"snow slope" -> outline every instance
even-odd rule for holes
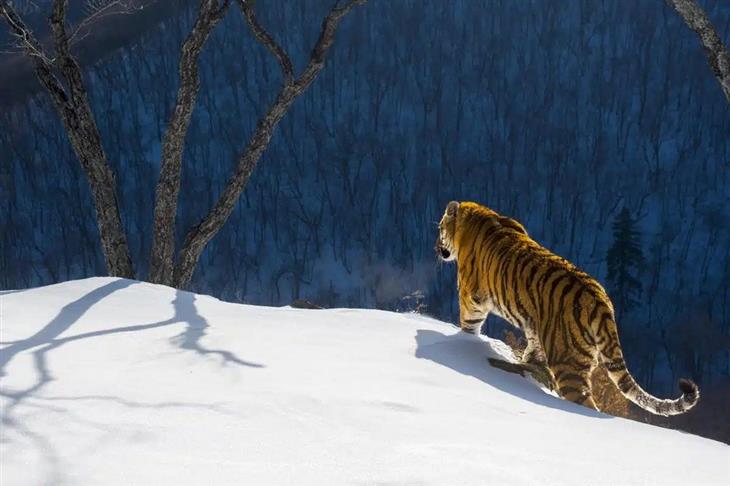
[[[730,484],[730,446],[695,436],[598,414],[548,395],[531,382],[489,367],[486,356],[511,355],[501,343],[462,334],[453,326],[420,316],[369,310],[301,310],[240,305],[159,286],[122,279],[94,278],[0,295],[2,426],[0,483],[4,485],[43,484],[455,484],[611,484]]]

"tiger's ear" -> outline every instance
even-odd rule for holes
[[[515,220],[508,217],[500,217],[499,222],[502,226],[510,228],[522,234],[527,235],[527,231],[520,223]]]
[[[446,210],[446,215],[450,217],[452,217],[456,216],[458,208],[459,208],[459,202],[457,201],[452,201],[448,203]]]

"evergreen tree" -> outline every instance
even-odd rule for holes
[[[612,291],[612,298],[616,306],[619,319],[622,315],[638,305],[641,294],[641,283],[639,279],[640,269],[644,262],[636,220],[632,217],[628,209],[624,208],[613,223],[613,243],[607,254],[608,272],[608,281]]]

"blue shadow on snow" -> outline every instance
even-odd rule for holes
[[[493,357],[503,360],[502,356],[492,349],[490,343],[473,336],[462,333],[448,335],[436,331],[419,329],[415,337],[417,345],[415,356],[422,359],[427,359],[465,375],[474,377],[491,386],[504,392],[543,406],[591,417],[607,419],[613,417],[564,400],[548,394],[526,379],[493,367],[486,360]]]

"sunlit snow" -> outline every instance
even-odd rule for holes
[[[440,485],[549,484],[604,485],[730,484],[730,446],[692,435],[598,414],[551,396],[530,381],[489,367],[487,356],[512,356],[501,342],[461,334],[455,326],[417,315],[355,309],[305,310],[228,304],[214,298],[129,280],[94,277],[35,289],[0,293],[2,439],[0,443],[0,481],[3,485],[108,484],[427,484]]]

